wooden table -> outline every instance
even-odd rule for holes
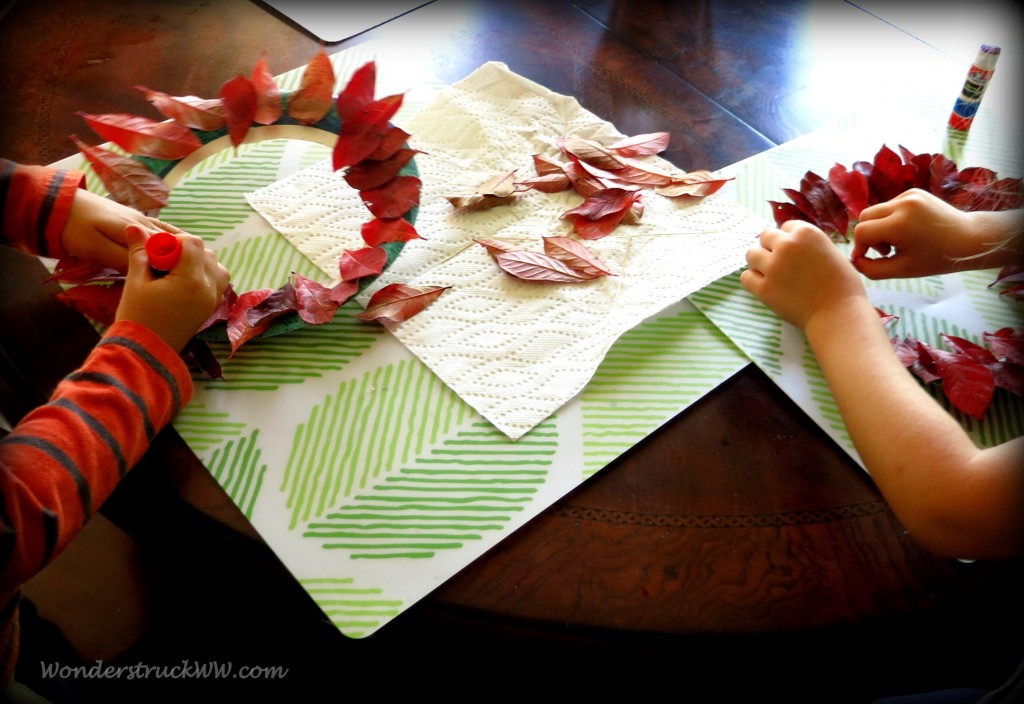
[[[888,692],[996,682],[1024,655],[1023,571],[1019,562],[972,565],[935,558],[904,531],[866,474],[760,371],[750,365],[370,638],[353,642],[334,632],[173,430],[167,431],[104,509],[104,515],[136,540],[154,585],[148,633],[134,655],[157,660],[250,658],[294,667],[286,686],[331,684],[349,662],[357,673],[402,655],[405,665],[449,654],[455,663],[477,653],[529,683],[540,669],[565,670],[566,691],[585,692],[589,686],[670,683],[682,694],[760,692],[798,698],[816,690],[823,701],[863,701]],[[832,122],[843,115],[845,105],[832,99],[837,83],[852,97],[872,88],[855,57],[829,57],[830,74],[819,75],[821,14],[893,38],[891,26],[844,2],[616,2],[601,0],[458,3],[439,0],[363,34],[325,48],[332,53],[370,38],[407,33],[428,45],[437,78],[452,83],[490,59],[579,102],[629,135],[664,130],[674,135],[667,158],[683,169],[718,169]],[[75,112],[144,114],[135,84],[177,95],[216,96],[223,81],[251,66],[265,49],[275,73],[304,64],[320,46],[318,40],[256,1],[61,0],[45,3],[15,2],[0,25],[2,129],[0,155],[24,162],[49,163],[75,152],[68,135],[88,131]],[[0,274],[4,413],[13,419],[45,397],[58,379],[82,359],[96,336],[84,321],[48,299],[36,261],[3,249]],[[132,509],[142,495],[161,509],[142,515]],[[902,39],[916,51],[931,49],[907,33]],[[870,32],[854,39],[863,48],[874,45]]]

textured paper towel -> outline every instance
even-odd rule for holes
[[[744,264],[744,254],[766,223],[722,193],[700,200],[666,198],[645,192],[643,217],[638,225],[621,225],[608,236],[585,244],[617,275],[579,284],[525,282],[503,273],[476,239],[495,238],[540,251],[543,236],[571,234],[571,225],[560,216],[583,200],[575,193],[524,192],[515,203],[480,212],[456,212],[444,195],[470,192],[495,175],[517,168],[524,178],[534,175],[532,155],[539,154],[564,162],[554,140],[568,134],[605,141],[624,136],[613,126],[583,108],[574,98],[556,94],[497,63],[487,63],[460,82],[442,91],[405,124],[410,146],[423,152],[415,157],[423,184],[416,229],[424,239],[408,242],[398,260],[360,297],[363,304],[379,287],[399,281],[416,287],[451,286],[427,309],[391,332],[479,413],[512,439],[520,438],[584,388],[616,339],[636,324]],[[358,228],[370,217],[357,195],[325,161],[249,195],[249,203],[328,276],[337,277],[340,253],[364,246]],[[648,157],[651,167],[666,173],[684,173],[661,158]]]

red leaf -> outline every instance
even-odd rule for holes
[[[321,48],[307,64],[304,69],[299,88],[291,95],[288,104],[288,115],[302,124],[312,124],[321,120],[331,108],[333,101],[333,93],[335,78],[332,65],[326,52]]]
[[[609,185],[605,183],[600,179],[587,172],[578,162],[574,161],[564,165],[564,173],[569,177],[573,190],[584,198],[588,197],[599,191],[609,187]]]
[[[570,216],[570,218],[576,218],[572,221],[574,233],[580,238],[590,240],[594,240],[602,238],[610,234],[626,217],[631,211],[624,211],[611,213],[605,217],[594,220],[590,220],[586,218],[577,216]]]
[[[343,90],[339,94],[337,100],[337,111],[341,120],[345,121],[362,109],[374,99],[376,79],[376,69],[375,62],[370,61],[355,71]]]
[[[367,245],[376,246],[387,242],[398,241],[404,242],[421,238],[413,225],[403,217],[393,218],[382,218],[378,217],[364,224],[361,228],[361,234],[364,241]]]
[[[733,177],[727,178],[716,177],[711,173],[705,170],[696,170],[687,173],[684,177],[674,177],[670,184],[655,189],[655,193],[668,197],[688,196],[701,198],[711,195],[719,190],[728,182],[735,179]]]
[[[227,127],[232,145],[237,148],[243,141],[253,123],[257,107],[257,93],[252,81],[243,76],[238,76],[222,84],[220,92],[221,98],[223,103]]]
[[[578,215],[589,220],[598,220],[612,214],[621,213],[627,210],[638,197],[638,192],[616,187],[611,187],[600,190],[587,197],[581,204],[565,212],[562,216],[573,215]]]
[[[356,316],[362,320],[386,323],[400,323],[409,319],[422,311],[450,287],[438,287],[426,290],[422,290],[403,284],[391,284],[380,289],[370,298],[366,310]]]
[[[915,182],[915,169],[912,165],[904,164],[900,156],[884,145],[876,154],[868,178],[878,200],[883,202],[889,200],[911,188]]]
[[[1024,366],[1024,328],[1018,331],[1006,327],[998,330],[993,333],[984,333],[983,338],[996,357],[1020,366]]]
[[[929,353],[934,361],[938,373],[942,380],[942,389],[949,401],[959,410],[977,419],[982,419],[995,391],[995,380],[990,370],[968,356],[929,348]]]
[[[535,170],[538,176],[543,176],[551,174],[565,174],[563,165],[543,155],[535,154],[532,157],[534,164]]]
[[[375,217],[383,219],[400,218],[419,202],[421,183],[419,178],[412,176],[398,176],[384,186],[378,188],[361,191],[360,196],[366,206]]]
[[[211,379],[224,379],[221,366],[206,341],[194,336],[186,345],[182,352],[182,357],[189,363],[203,372]]]
[[[229,283],[222,297],[217,309],[215,309],[199,328],[197,332],[201,332],[221,322],[226,322],[229,318],[231,312],[238,300],[238,295],[231,283]]]
[[[985,365],[997,362],[995,357],[989,350],[966,339],[944,333],[940,333],[940,337],[949,345],[952,350],[958,354],[966,356],[978,363]]]
[[[371,246],[360,249],[344,251],[339,261],[340,278],[345,282],[354,281],[366,276],[376,275],[383,271],[388,257],[387,251],[377,246]]]
[[[667,148],[670,137],[669,132],[657,132],[655,133],[643,134],[625,138],[608,146],[608,148],[621,156],[632,157],[658,154]]]
[[[332,155],[332,162],[335,170],[356,164],[376,153],[389,129],[388,122],[402,105],[403,95],[393,95],[369,103],[342,124]]]
[[[547,254],[563,262],[575,271],[592,278],[607,275],[613,275],[609,268],[581,242],[563,236],[553,236],[549,237],[543,237],[544,249]]]
[[[359,287],[357,283],[350,281],[343,281],[333,287],[326,286],[294,272],[293,277],[293,282],[298,313],[301,319],[310,324],[323,324],[331,321],[338,308],[358,292]]]
[[[565,153],[591,165],[607,171],[614,171],[621,168],[625,165],[621,157],[606,147],[595,141],[571,136],[558,138],[557,144]]]
[[[493,258],[502,253],[516,251],[517,247],[509,243],[503,242],[499,240],[491,238],[487,238],[480,240],[473,240],[477,243],[484,247]]]
[[[249,323],[248,318],[249,310],[266,300],[274,291],[268,288],[249,291],[238,295],[231,309],[227,319],[227,336],[230,343],[230,352],[229,357],[233,357],[237,350],[248,341],[265,331],[270,325],[273,320],[265,318],[255,326]]]
[[[268,296],[259,302],[251,306],[246,313],[246,322],[251,326],[261,326],[266,321],[271,321],[287,313],[297,309],[296,293],[293,284],[289,282],[275,290]]]
[[[388,125],[386,130],[378,146],[367,158],[375,160],[381,160],[386,159],[392,155],[406,144],[406,140],[410,137],[409,133],[393,125]]]
[[[281,97],[281,92],[274,77],[269,69],[265,53],[254,67],[250,79],[256,95],[256,105],[253,116],[253,121],[262,125],[269,125],[278,121],[283,113],[283,105]]]
[[[65,256],[58,260],[55,265],[51,276],[47,277],[46,281],[56,281],[69,284],[94,283],[108,283],[124,279],[124,274],[114,269],[106,267],[91,261],[69,256]]]
[[[147,100],[159,111],[164,115],[192,129],[207,131],[219,129],[224,126],[225,122],[223,107],[219,99],[205,99],[194,96],[171,96],[162,92],[149,89],[143,86],[134,87],[143,92]]]
[[[113,323],[123,290],[123,282],[108,284],[84,284],[67,289],[57,294],[57,298],[68,306],[89,318],[101,324],[108,325]]]
[[[139,161],[101,147],[90,147],[79,140],[74,134],[70,137],[87,159],[113,199],[119,203],[143,212],[162,208],[168,205],[170,189],[164,181]]]
[[[550,173],[528,178],[522,181],[516,182],[517,187],[524,187],[546,193],[555,193],[567,190],[572,186],[572,182],[564,171],[560,171],[557,173]]]
[[[82,112],[77,112],[99,136],[114,143],[129,153],[167,160],[179,160],[201,147],[201,143],[197,136],[182,124],[172,121],[157,122],[144,117],[124,114],[113,114],[95,115]]]
[[[494,258],[502,270],[520,279],[535,281],[566,283],[577,283],[597,278],[577,271],[564,262],[550,255],[544,253],[524,250],[497,253]]]
[[[345,174],[344,178],[351,187],[361,191],[382,186],[396,176],[419,151],[407,148],[397,150],[391,157],[381,160],[365,159],[350,167]]]
[[[868,180],[863,173],[853,170],[848,170],[840,164],[835,164],[830,170],[828,176],[828,184],[847,208],[852,218],[859,218],[861,211],[870,204],[870,189]]]

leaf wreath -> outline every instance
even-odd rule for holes
[[[344,170],[345,182],[357,191],[373,218],[360,227],[366,248],[344,252],[339,262],[340,283],[328,287],[293,272],[291,279],[279,288],[238,293],[229,286],[220,305],[185,349],[185,356],[214,379],[224,376],[206,341],[227,339],[232,357],[249,339],[330,321],[339,307],[368,285],[397,258],[405,242],[420,238],[414,225],[419,203],[421,185],[407,133],[390,122],[402,103],[402,94],[375,99],[376,65],[371,61],[358,68],[337,96],[332,95],[335,77],[329,58],[322,48],[305,66],[298,90],[281,92],[262,56],[249,77],[239,75],[223,84],[217,99],[170,95],[141,86],[135,86],[167,120],[159,121],[127,114],[96,115],[79,113],[97,135],[121,148],[128,156],[100,146],[89,146],[75,135],[70,135],[114,200],[145,213],[167,206],[170,188],[165,178],[177,164],[203,146],[226,135],[235,149],[243,143],[254,125],[308,125],[337,135],[331,155],[334,171]],[[69,257],[58,262],[52,278],[69,285],[58,298],[101,324],[111,324],[124,283],[124,276]],[[391,302],[391,320],[410,317],[435,298],[404,285]],[[407,296],[410,300],[402,314],[395,313]],[[359,317],[383,322],[371,315]]]

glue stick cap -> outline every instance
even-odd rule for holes
[[[159,232],[150,236],[146,243],[146,251],[152,268],[162,271],[169,271],[177,264],[181,253],[181,243],[177,236],[167,232]]]

